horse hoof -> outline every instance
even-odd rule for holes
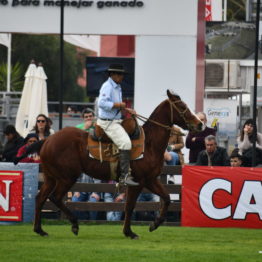
[[[124,235],[127,237],[131,237],[130,238],[135,240],[139,239],[139,236],[136,234],[132,232]]]
[[[151,222],[149,228],[149,232],[151,232],[157,229],[155,222]]]
[[[47,235],[49,234],[42,230],[35,230],[33,231],[41,236],[45,237],[49,236]]]
[[[139,236],[135,234],[133,234],[135,235],[130,238],[133,240],[138,240],[139,238]]]
[[[77,237],[79,229],[75,227],[72,227],[72,231]]]

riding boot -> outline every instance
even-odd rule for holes
[[[122,184],[129,186],[137,186],[140,184],[134,181],[133,182],[133,177],[131,176],[130,161],[130,150],[120,150],[119,158],[120,166],[120,170],[121,174],[119,178],[119,183]]]

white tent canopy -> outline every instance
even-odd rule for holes
[[[47,88],[46,81],[47,77],[42,66],[37,66],[32,62],[29,66],[27,71],[25,75],[25,81],[23,90],[18,110],[16,120],[16,129],[21,135],[25,137],[33,128],[35,124],[37,115],[40,114],[44,114],[48,117],[47,96]]]
[[[36,122],[36,119],[39,114],[43,114],[47,116],[48,116],[47,95],[47,85],[46,83],[47,77],[42,66],[38,66],[35,76],[33,84],[29,111],[28,122],[28,131],[30,132],[33,128]]]
[[[36,71],[36,65],[33,63],[31,63],[28,68],[25,74],[25,80],[21,98],[20,101],[16,118],[16,128],[19,133],[23,136],[25,136],[28,132],[28,120],[29,110],[31,98],[33,83]]]

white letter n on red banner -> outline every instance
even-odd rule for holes
[[[4,180],[1,182],[5,183],[6,192],[6,196],[4,199],[4,197],[0,192],[0,207],[2,207],[3,208],[5,212],[9,211],[9,206],[10,190],[10,184],[14,181],[10,180]]]

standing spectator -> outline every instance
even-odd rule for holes
[[[255,138],[254,133],[254,124],[253,119],[248,119],[244,124],[241,131],[240,135],[237,139],[238,146],[239,150],[239,154],[242,155],[243,159],[243,165],[246,166],[251,166],[252,164],[252,152],[253,142]],[[262,135],[261,133],[257,133],[256,144],[256,165],[261,163],[262,153]]]
[[[4,129],[4,133],[7,140],[6,144],[4,145],[3,154],[3,158],[2,160],[6,162],[13,162],[20,147],[24,144],[24,140],[22,136],[18,133],[13,125],[9,125]]]
[[[84,130],[88,132],[92,129],[94,129],[94,120],[95,118],[94,113],[91,109],[87,108],[82,111],[82,117],[84,122],[80,124],[79,123],[76,127],[80,129]]]
[[[92,202],[99,202],[101,198],[100,194],[95,192],[89,193],[91,192],[74,192],[72,199],[72,202],[87,202],[85,201]],[[91,212],[83,211],[74,211],[75,215],[80,219],[87,220],[85,219],[96,220],[97,218],[97,211],[89,211]],[[78,182],[83,183],[101,183],[101,181],[97,179],[95,179],[85,174],[81,174],[81,175],[78,180]]]
[[[38,136],[39,140],[42,140],[53,134],[54,134],[54,130],[50,128],[50,121],[48,117],[43,114],[39,114],[36,119],[36,123],[32,131],[32,133],[36,133]]]
[[[186,148],[190,149],[189,154],[189,163],[194,163],[198,160],[197,159],[199,152],[205,149],[205,137],[209,136],[207,135],[211,135],[215,136],[216,134],[216,130],[208,127],[206,126],[204,130],[200,132],[196,133],[189,132],[189,133],[186,139]],[[207,121],[206,114],[203,112],[198,112],[197,115],[202,122],[206,125]]]
[[[217,145],[216,137],[212,135],[210,135],[205,138],[205,145],[206,149],[200,152],[197,159],[196,165],[201,166],[229,166],[230,164],[228,155],[225,148],[220,147],[218,146]]]
[[[17,153],[16,157],[20,157],[25,154],[26,154],[26,150],[29,146],[38,141],[39,141],[37,134],[31,133],[29,134],[28,134],[24,140],[25,145],[24,145],[21,147],[19,149]],[[30,163],[40,163],[40,156],[36,153],[32,153],[34,154],[30,154],[26,157],[20,160],[19,162]]]

